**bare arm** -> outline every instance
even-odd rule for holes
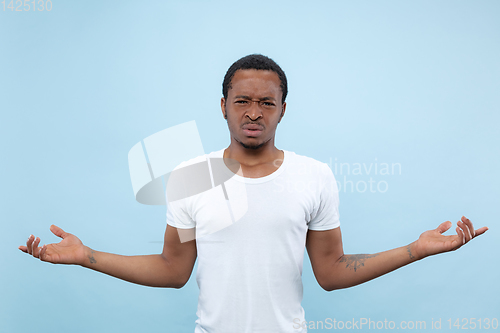
[[[59,264],[71,264],[83,266],[130,282],[147,286],[160,287],[180,288],[187,282],[190,276],[197,256],[195,241],[180,242],[177,229],[168,225],[165,232],[163,252],[160,254],[136,256],[126,256],[96,251],[86,246],[75,236],[65,232],[60,228],[53,225],[50,230],[57,236],[64,239],[59,243],[46,245],[39,247],[40,239],[30,235],[26,246],[18,247],[22,251],[28,253],[43,261]]]
[[[306,243],[307,250],[310,257],[314,273],[319,284],[327,291],[349,287],[360,284],[380,276],[415,261],[434,254],[455,250],[473,238],[480,235],[486,231],[486,227],[475,230],[469,220],[464,217],[457,224],[457,235],[445,236],[441,234],[450,228],[451,222],[447,221],[440,225],[437,229],[424,232],[418,240],[406,246],[374,254],[365,254],[345,255],[343,251],[341,233],[340,228],[324,231],[308,231]]]

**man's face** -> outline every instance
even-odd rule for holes
[[[222,112],[226,117],[232,141],[234,140],[245,148],[252,149],[257,149],[267,144],[272,144],[274,147],[274,138],[277,125],[283,116],[285,111],[286,103],[281,104],[282,96],[282,92],[278,75],[274,71],[249,69],[247,70],[237,70],[231,81],[231,87],[228,92],[227,100],[221,98],[221,104]]]

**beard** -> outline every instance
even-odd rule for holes
[[[253,144],[249,145],[244,143],[240,141],[239,142],[244,148],[249,149],[256,150],[260,148],[265,145],[266,142],[263,142],[259,144]]]
[[[254,143],[248,144],[238,140],[238,139],[235,138],[235,142],[236,140],[240,145],[246,149],[256,150],[262,147],[268,143],[270,140],[271,142],[271,138],[263,142],[259,143]]]

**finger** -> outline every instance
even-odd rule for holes
[[[435,230],[439,232],[441,234],[447,231],[452,225],[453,224],[449,221],[447,221],[442,223],[435,229]]]
[[[466,243],[472,239],[472,234],[469,229],[467,225],[461,221],[458,221],[457,224],[462,230],[464,234],[465,238],[465,243]]]
[[[46,262],[54,263],[51,250],[52,251],[49,247],[53,245],[50,244],[45,244],[42,249],[42,260]]]
[[[42,261],[46,261],[46,257],[47,257],[46,255],[47,245],[43,245],[41,248],[39,256],[39,259]]]
[[[26,244],[27,248],[27,253],[32,254],[32,245],[34,238],[33,234],[32,236],[31,234],[28,239]]]
[[[462,216],[461,220],[468,228],[471,233],[471,238],[474,238],[475,236],[475,231],[472,223],[469,219],[464,216]]]
[[[51,225],[50,229],[53,234],[59,237],[64,239],[66,237],[67,233],[62,229],[54,225]]]
[[[476,237],[483,234],[484,233],[488,230],[489,230],[488,227],[483,227],[481,228],[480,228],[476,230],[475,229],[475,233]]]
[[[464,243],[465,245],[465,236],[462,230],[458,227],[456,227],[456,231],[458,236],[462,241],[462,242],[459,246],[459,247],[463,245]]]
[[[26,253],[27,253],[27,247],[25,246],[19,246],[18,249]]]
[[[36,237],[32,245],[32,255],[36,258],[38,258],[39,253],[39,249],[38,246],[40,242],[41,241],[39,237]]]

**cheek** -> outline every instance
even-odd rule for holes
[[[238,128],[237,120],[236,120],[234,115],[228,115],[226,120],[228,125],[228,128],[231,130],[233,130]]]

